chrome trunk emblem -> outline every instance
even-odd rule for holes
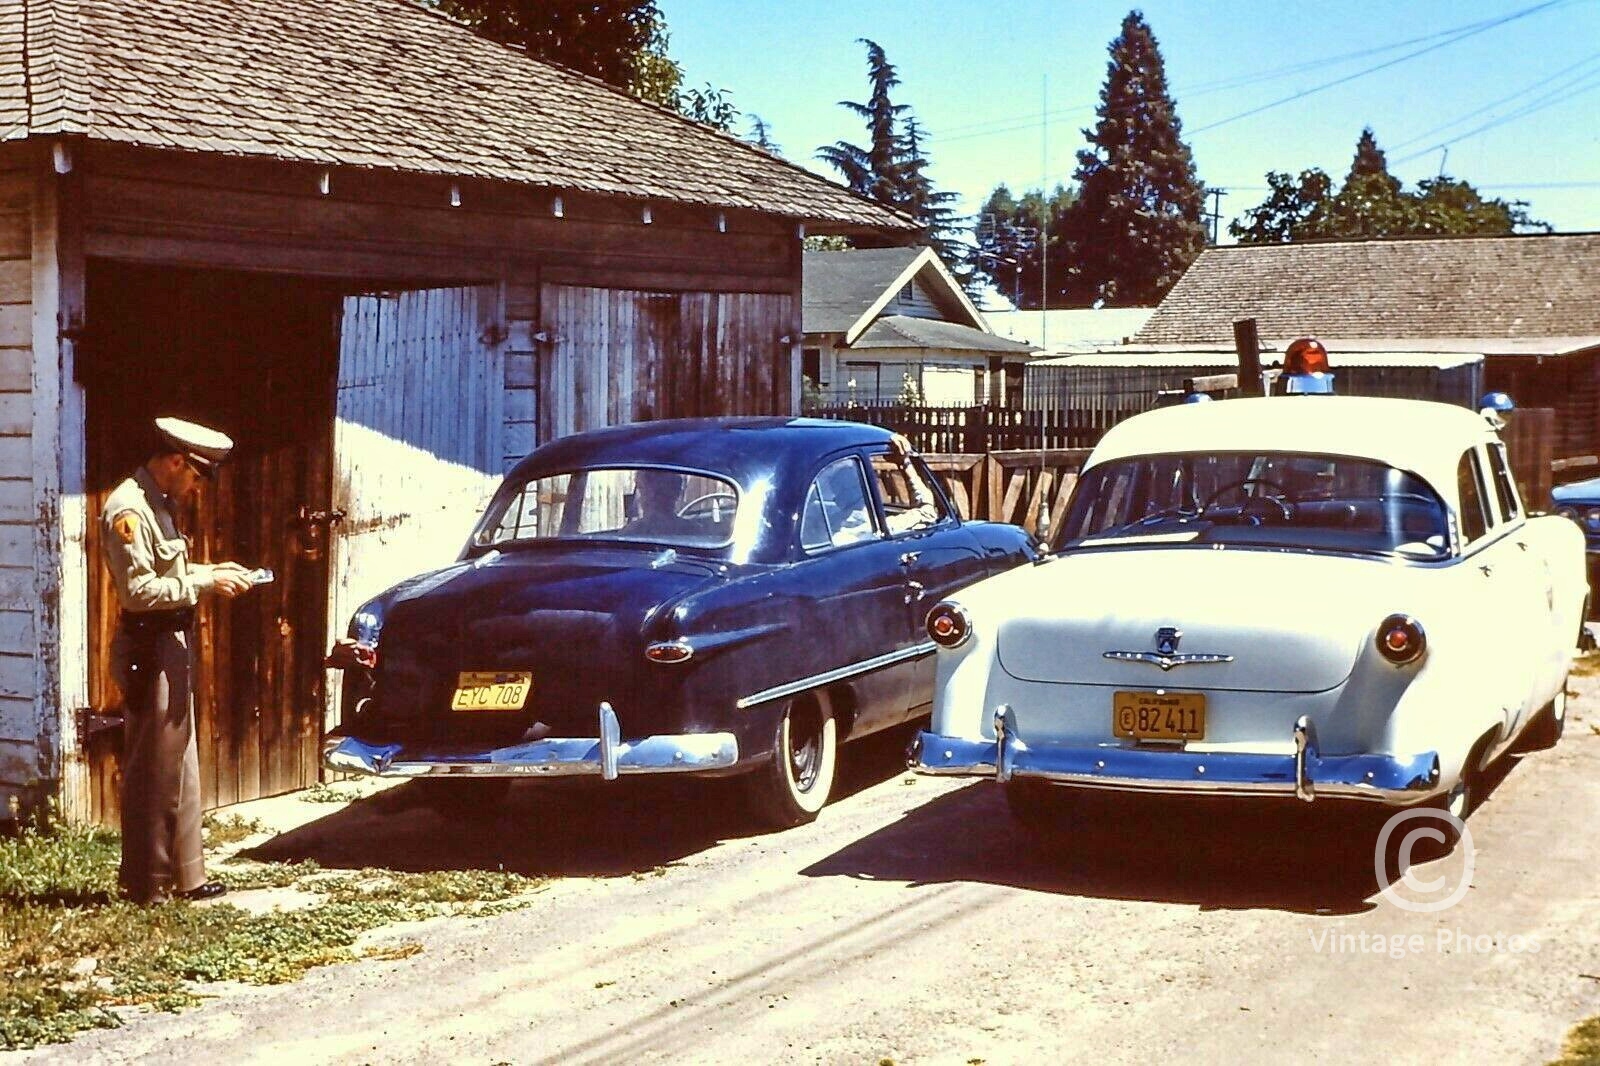
[[[1183,635],[1181,630],[1175,627],[1162,627],[1156,632],[1154,642],[1156,650],[1152,652],[1108,651],[1103,653],[1104,658],[1116,661],[1151,663],[1166,671],[1182,665],[1228,663],[1234,661],[1234,656],[1208,653],[1177,653]]]

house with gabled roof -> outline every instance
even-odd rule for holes
[[[1210,248],[1202,253],[1131,341],[1130,358],[1142,349],[1168,362],[1182,354],[1231,352],[1233,320],[1255,318],[1268,360],[1296,336],[1314,335],[1323,340],[1337,365],[1340,351],[1364,353],[1368,362],[1383,363],[1384,353],[1401,353],[1413,362],[1429,358],[1442,370],[1481,359],[1481,387],[1508,392],[1519,405],[1557,411],[1557,455],[1593,454],[1600,450],[1600,233],[1316,242]]]
[[[453,558],[504,466],[549,438],[614,422],[682,415],[794,412],[800,396],[802,239],[810,231],[891,244],[916,237],[912,222],[770,154],[578,74],[533,60],[406,0],[0,0],[0,812],[9,795],[59,799],[68,817],[115,820],[119,695],[105,665],[115,613],[92,520],[108,490],[144,457],[154,416],[175,415],[218,427],[239,441],[234,458],[186,523],[200,559],[233,558],[277,572],[273,586],[201,613],[196,704],[204,802],[208,808],[317,781],[320,736],[340,711],[321,656],[356,604],[394,580]]]
[[[1003,404],[1009,394],[1020,401],[1022,368],[1034,346],[998,336],[931,248],[894,247],[890,248],[806,251],[804,259],[802,372],[815,388],[818,403],[890,404],[907,401],[934,406],[968,406],[990,400]]]

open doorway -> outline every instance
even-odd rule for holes
[[[152,419],[163,414],[186,418],[221,429],[237,441],[233,457],[180,520],[197,561],[233,560],[274,570],[276,581],[232,602],[203,600],[196,636],[195,709],[204,807],[209,808],[303,787],[318,780],[329,576],[328,551],[334,387],[339,350],[340,291],[328,283],[300,278],[90,261],[85,308],[89,331],[80,348],[79,375],[85,391],[87,449],[90,699],[99,716],[120,714],[121,695],[109,671],[109,647],[118,607],[100,556],[96,518],[107,494],[142,462],[152,443]],[[93,812],[98,821],[116,823],[121,729],[97,730],[88,744]]]

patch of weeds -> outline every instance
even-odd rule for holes
[[[419,873],[379,870],[329,873],[314,863],[215,862],[210,872],[233,888],[295,887],[316,894],[313,905],[255,915],[224,903],[198,907],[179,901],[144,908],[116,898],[116,874],[120,841],[103,829],[68,827],[52,832],[29,828],[0,841],[0,1025],[0,1051],[66,1041],[77,1031],[121,1024],[112,1006],[134,1006],[173,1011],[199,1002],[201,983],[227,980],[267,985],[296,979],[313,967],[360,958],[402,959],[423,949],[416,940],[358,950],[356,943],[363,933],[390,924],[447,915],[497,913],[526,905],[540,881],[498,871],[446,871]],[[227,822],[224,834],[243,828]]]
[[[390,961],[407,958],[419,953],[423,950],[423,945],[416,941],[405,941],[399,943],[371,948],[363,952],[361,958],[368,959]]]
[[[208,871],[214,879],[223,883],[231,890],[242,890],[292,887],[303,878],[321,872],[322,867],[312,859],[294,863],[265,863],[235,858],[213,867]]]
[[[1564,1047],[1562,1057],[1552,1062],[1549,1066],[1600,1066],[1600,1016],[1583,1022],[1574,1027],[1568,1035]]]
[[[202,821],[203,838],[205,847],[216,847],[239,842],[251,836],[268,831],[269,827],[259,819],[251,818],[247,819],[236,814],[223,815],[207,814]]]
[[[297,796],[301,801],[311,803],[349,803],[363,798],[363,794],[351,788],[340,788],[324,783],[319,783],[300,792]]]

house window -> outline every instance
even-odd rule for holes
[[[884,402],[881,398],[881,386],[882,368],[879,362],[852,362],[845,363],[846,378],[845,391],[848,399],[860,403],[873,404]]]
[[[808,347],[802,350],[802,374],[815,385],[823,384],[820,373],[821,363],[821,354],[819,348]]]

